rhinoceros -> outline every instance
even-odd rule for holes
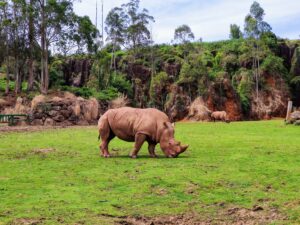
[[[98,122],[99,140],[101,137],[100,152],[103,157],[110,157],[108,146],[109,142],[116,136],[122,140],[130,142],[135,142],[133,150],[130,155],[132,158],[136,158],[139,151],[142,145],[145,141],[148,142],[148,150],[151,157],[158,157],[155,153],[155,147],[158,142],[164,154],[168,157],[176,157],[187,149],[189,145],[182,145],[174,139],[174,128],[167,115],[159,110],[152,108],[143,109],[126,107],[116,109],[110,109],[101,116]]]
[[[228,117],[226,112],[224,111],[215,111],[211,113],[211,117],[214,122],[217,120],[220,120],[227,123],[230,123],[230,121]]]

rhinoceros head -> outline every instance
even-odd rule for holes
[[[160,142],[160,145],[162,150],[167,157],[176,157],[180,154],[184,152],[188,147],[188,145],[181,145],[181,143],[176,141],[174,138],[174,126],[169,122],[165,122],[164,125]]]

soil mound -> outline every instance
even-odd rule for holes
[[[192,103],[189,108],[189,111],[187,119],[195,121],[209,121],[210,119],[211,112],[206,106],[204,101],[202,97],[197,97]]]

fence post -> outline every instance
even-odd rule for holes
[[[292,112],[293,102],[292,101],[288,101],[288,105],[287,109],[286,120],[287,122],[289,120],[291,112]]]

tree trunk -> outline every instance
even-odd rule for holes
[[[48,84],[49,80],[48,75],[48,62],[46,36],[46,26],[45,21],[46,23],[45,12],[45,0],[42,0],[41,3],[41,20],[42,18],[41,25],[41,79],[40,90],[42,94],[47,94],[48,90]]]
[[[9,64],[10,64],[8,52],[8,45],[6,45],[7,56],[5,57],[7,57],[6,62],[6,68],[7,66],[6,71],[6,85],[5,94],[7,95],[9,92]]]
[[[115,71],[115,58],[114,60],[115,56],[115,43],[113,43],[112,55],[111,62],[111,69],[114,69]]]
[[[15,77],[15,88],[14,90],[16,94],[19,94],[21,91],[21,76],[19,68],[19,40],[18,31],[16,27],[15,27],[13,31],[14,37],[14,47],[15,65],[14,71]],[[15,24],[18,24],[19,20],[18,22],[17,16],[18,18],[17,11],[17,6],[15,1],[13,9],[14,20]]]
[[[256,96],[258,100],[258,91],[259,77],[260,76],[259,73],[259,57],[257,57],[257,79],[256,77],[257,81],[257,82],[256,86],[257,84],[256,89],[257,96]]]
[[[9,57],[9,49],[8,36],[9,30],[7,26],[5,30],[6,32],[5,38],[6,54],[6,83],[5,94],[8,94],[9,92],[9,66],[10,62]],[[4,6],[4,18],[6,21],[7,17],[6,8]]]
[[[22,81],[20,72],[19,67],[19,58],[18,53],[15,57],[15,94],[19,94],[21,91],[21,85]]]
[[[258,101],[258,81],[257,66],[257,60],[255,55],[255,66],[254,71],[255,69],[255,77],[256,91],[256,98]]]
[[[49,58],[48,60],[48,46],[46,38],[46,31],[45,34],[45,83],[44,90],[46,95],[48,93],[49,83],[49,77],[48,62]]]
[[[41,73],[40,90],[42,94],[44,92],[45,74],[45,67],[44,63],[45,65],[44,52],[44,45],[45,47],[44,41],[45,43],[44,36],[44,28],[42,23],[41,28]]]
[[[29,25],[28,23],[29,31],[28,37],[29,39],[29,52],[30,50],[28,64],[29,71],[28,80],[28,84],[27,91],[32,91],[33,89],[34,76],[33,69],[33,53],[34,43],[33,45],[34,39],[34,28],[33,19],[32,10],[30,7],[29,18]],[[33,0],[30,0],[30,6],[31,8],[33,4]]]

